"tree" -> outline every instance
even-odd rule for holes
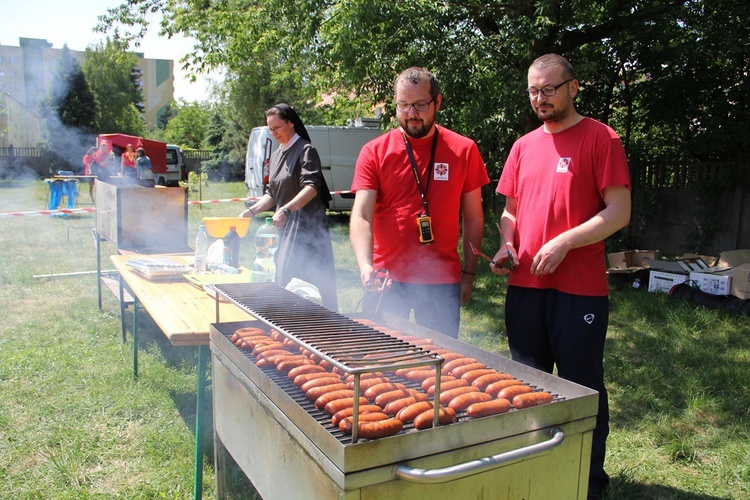
[[[92,131],[95,125],[97,111],[96,102],[78,62],[74,57],[68,47],[64,45],[57,71],[52,81],[50,93],[43,101],[41,107],[44,135],[47,143],[39,145],[52,165],[52,170],[78,170],[82,168],[81,159],[85,150],[93,144]]]
[[[750,0],[579,0],[572,2],[525,0],[514,2],[459,0],[394,2],[390,0],[308,0],[303,5],[276,0],[226,2],[134,0],[100,18],[100,29],[107,30],[117,24],[145,27],[148,13],[159,9],[164,15],[162,29],[165,34],[183,33],[197,38],[196,50],[182,61],[196,71],[219,67],[245,85],[231,89],[244,97],[244,107],[237,103],[237,111],[251,105],[253,120],[268,96],[293,96],[302,112],[314,111],[325,93],[352,97],[370,105],[392,99],[392,80],[399,71],[414,64],[429,68],[438,74],[445,99],[440,122],[476,139],[493,176],[499,173],[510,145],[519,135],[538,125],[522,92],[529,63],[544,52],[558,52],[572,60],[583,88],[577,103],[582,112],[616,126],[631,154],[678,153],[693,158],[729,158],[747,150],[748,85],[750,24],[746,21]],[[387,118],[393,115],[393,107],[386,107]]]
[[[165,129],[165,140],[171,143],[177,144],[185,148],[199,149],[203,148],[206,135],[206,131],[210,117],[210,105],[199,103],[188,103],[184,99],[180,99],[177,104],[171,108],[173,116],[167,123]]]
[[[144,134],[145,126],[139,111],[136,105],[144,100],[138,86],[133,83],[133,71],[136,67],[137,59],[133,53],[126,50],[126,46],[117,41],[108,40],[93,48],[87,48],[84,61],[82,66],[84,74],[96,99],[98,113],[95,126],[98,133],[122,133],[139,136]]]

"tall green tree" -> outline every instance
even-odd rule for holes
[[[238,82],[248,81],[234,107],[257,120],[257,110],[270,101],[258,96],[292,96],[301,111],[314,113],[324,94],[335,94],[365,103],[390,102],[394,75],[410,65],[426,66],[439,76],[445,98],[440,122],[476,139],[493,176],[499,173],[510,145],[521,134],[538,125],[523,94],[528,66],[534,58],[549,51],[563,54],[575,64],[582,87],[578,103],[581,112],[615,125],[632,155],[671,155],[677,150],[683,157],[725,159],[747,152],[748,120],[749,24],[750,0],[579,0],[568,2],[533,0],[506,2],[480,0],[416,0],[400,2],[389,0],[307,0],[301,3],[282,0],[238,0],[229,2],[133,0],[101,17],[100,29],[107,30],[119,25],[145,27],[149,12],[157,10],[164,14],[162,29],[165,34],[182,33],[197,38],[196,50],[183,60],[196,71],[222,67]],[[386,119],[394,112],[388,106]]]
[[[80,65],[67,46],[63,46],[56,73],[52,78],[50,92],[43,101],[40,109],[43,119],[43,134],[45,142],[39,145],[52,166],[52,170],[77,170],[82,168],[81,159],[86,148],[93,144],[92,138],[97,116],[97,108],[94,96],[90,90]]]
[[[168,142],[177,144],[184,148],[199,149],[203,148],[206,137],[207,129],[210,119],[210,105],[204,103],[196,102],[190,103],[181,98],[171,109],[173,116],[166,124],[164,137]]]
[[[82,68],[87,81],[96,100],[98,113],[95,125],[98,133],[122,133],[140,136],[144,134],[145,126],[137,105],[144,100],[138,86],[133,82],[133,73],[136,68],[137,60],[135,54],[127,50],[127,45],[111,39],[92,48],[87,48]]]

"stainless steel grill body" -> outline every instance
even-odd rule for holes
[[[499,371],[509,373],[531,385],[557,395],[554,403],[474,420],[460,412],[454,424],[419,431],[408,425],[397,435],[376,440],[352,440],[330,424],[330,416],[314,408],[286,376],[270,368],[258,369],[251,355],[228,341],[234,331],[241,326],[271,327],[353,372],[374,370],[370,363],[358,363],[361,351],[337,348],[347,341],[348,330],[358,330],[363,326],[347,317],[332,312],[272,285],[219,285],[219,292],[259,319],[253,323],[215,323],[211,328],[214,411],[214,425],[218,448],[225,447],[265,499],[398,498],[585,498],[591,440],[597,408],[598,393],[389,315],[371,318],[380,324],[425,339],[434,339],[435,344],[474,358]],[[404,350],[387,362],[437,364],[443,360],[403,346]],[[368,342],[364,349],[370,353],[375,345],[386,345],[385,352],[393,352],[386,334],[366,331]],[[564,434],[564,441],[530,457],[517,451],[530,446],[546,446]],[[563,431],[550,438],[553,428]]]

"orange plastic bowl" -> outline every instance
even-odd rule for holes
[[[217,238],[223,238],[229,230],[231,226],[235,226],[236,231],[241,238],[245,237],[249,229],[251,218],[237,217],[204,217],[202,220],[206,228],[207,233],[210,237]]]

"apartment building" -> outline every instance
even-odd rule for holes
[[[19,46],[0,45],[0,147],[7,147],[12,144],[16,147],[34,147],[40,139],[40,117],[37,112],[39,104],[48,94],[54,78],[58,73],[58,67],[62,54],[62,48],[53,48],[51,43],[44,39],[28,38],[19,38]],[[170,60],[144,58],[142,53],[136,53],[138,60],[137,66],[141,76],[144,110],[143,117],[146,123],[156,125],[161,114],[174,99],[174,62]],[[84,58],[85,52],[70,50],[71,55],[81,62]]]

